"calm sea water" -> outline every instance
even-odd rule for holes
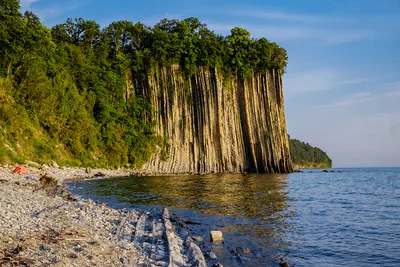
[[[69,185],[69,190],[84,198],[91,198],[98,202],[103,202],[116,208],[159,209],[164,206],[168,206],[174,215],[201,223],[192,227],[190,234],[203,236],[206,240],[210,230],[221,230],[224,234],[225,244],[208,244],[205,250],[214,250],[223,266],[279,266],[278,260],[281,255],[293,266],[400,266],[400,168],[375,169],[338,169],[327,173],[320,170],[306,171],[302,173],[266,175],[237,175],[230,174],[198,176],[142,177],[91,180]]]

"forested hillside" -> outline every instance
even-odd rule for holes
[[[240,28],[233,28],[230,35],[225,37],[214,33],[194,17],[181,21],[164,19],[153,27],[149,27],[139,22],[117,21],[102,29],[95,21],[79,19],[68,19],[64,24],[56,25],[50,29],[44,26],[33,12],[20,13],[19,0],[0,0],[0,163],[33,161],[44,162],[55,160],[61,164],[115,167],[128,165],[138,167],[148,160],[157,145],[161,147],[168,145],[164,137],[155,135],[154,126],[158,122],[151,120],[152,107],[138,95],[132,81],[136,78],[146,79],[149,72],[156,71],[157,67],[178,64],[188,82],[199,66],[219,68],[225,77],[248,77],[254,72],[264,72],[272,68],[283,71],[287,60],[286,51],[265,38],[251,39],[248,31]]]
[[[298,168],[332,168],[332,161],[326,153],[320,149],[312,146],[307,143],[305,143],[296,139],[291,139],[290,137],[289,141],[290,145],[290,150],[292,161],[294,166]]]

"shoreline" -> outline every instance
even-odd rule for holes
[[[110,208],[103,204],[97,204],[89,199],[85,201],[78,200],[69,193],[64,187],[65,183],[100,177],[95,174],[101,174],[103,178],[131,176],[131,172],[127,170],[115,170],[95,169],[91,170],[92,175],[87,174],[85,168],[54,167],[46,167],[45,171],[47,177],[54,177],[53,183],[47,184],[40,181],[40,169],[33,167],[26,167],[28,175],[12,174],[14,165],[0,167],[0,252],[0,266],[134,266],[143,263],[149,266],[167,266],[179,259],[188,265],[191,261],[201,263],[196,266],[207,266],[203,254],[190,237],[185,241],[180,239],[171,228],[170,218],[161,213],[151,214],[147,211],[141,211]],[[164,213],[168,214],[168,210],[164,209]]]

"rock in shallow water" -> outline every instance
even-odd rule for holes
[[[215,253],[213,252],[209,252],[205,254],[208,258],[212,259],[216,259],[217,257]]]
[[[220,231],[211,231],[210,234],[210,238],[211,242],[222,242],[224,241],[222,232]]]

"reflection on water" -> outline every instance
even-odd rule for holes
[[[219,247],[214,248],[227,266],[274,265],[274,259],[285,246],[285,234],[289,226],[286,219],[288,215],[293,215],[287,205],[288,192],[287,187],[287,174],[271,174],[265,175],[253,174],[249,175],[233,174],[200,175],[120,178],[99,180],[89,180],[79,184],[71,185],[69,189],[76,194],[92,198],[97,201],[111,204],[117,207],[137,207],[167,206],[180,216],[187,217],[202,224],[194,229],[195,234],[207,237],[209,230],[219,229],[224,232],[226,243],[223,248]],[[237,255],[235,249],[239,247],[250,248],[254,253],[246,262],[229,259]]]
[[[141,203],[147,205],[161,205],[184,209],[193,209],[200,210],[207,213],[228,216],[251,218],[263,218],[271,216],[282,211],[287,197],[285,192],[286,182],[286,175],[252,175],[223,174],[219,175],[195,176],[160,177],[138,178],[135,181],[131,179],[126,181],[127,194],[134,192],[151,192],[157,196],[153,199]]]
[[[198,176],[143,177],[97,180],[89,180],[79,184],[70,184],[70,190],[78,195],[121,208],[136,208],[159,209],[163,206],[169,206],[173,214],[202,224],[193,226],[190,234],[202,236],[208,241],[209,230],[221,230],[224,234],[225,244],[208,244],[208,247],[202,247],[203,251],[214,250],[223,266],[279,266],[275,258],[283,254],[292,266],[386,266],[400,266],[400,212],[400,168],[378,169],[338,169],[333,172],[325,173],[320,170],[307,171],[288,175],[239,175],[233,174]]]
[[[278,218],[285,208],[287,196],[287,175],[283,174],[259,175],[254,174],[250,175],[230,174],[218,174],[214,175],[192,176],[171,176],[149,177],[120,178],[97,180],[89,180],[84,182],[85,194],[89,193],[107,199],[139,205],[152,206],[168,206],[172,208],[183,209],[191,209],[200,210],[205,213],[246,218],[255,218],[262,219],[267,217]]]

